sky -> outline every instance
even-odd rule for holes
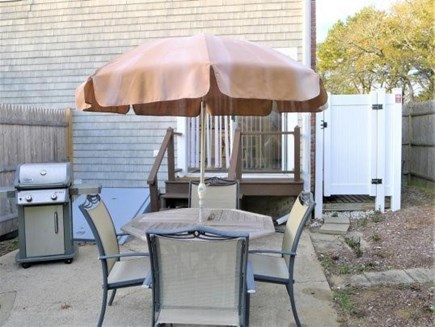
[[[331,28],[334,23],[341,19],[341,20],[345,21],[348,16],[352,16],[358,12],[364,7],[372,5],[377,9],[386,11],[395,3],[401,1],[397,0],[316,0],[317,30],[317,42],[321,42],[325,40],[329,28]]]

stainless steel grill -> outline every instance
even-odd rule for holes
[[[30,267],[30,263],[40,261],[63,260],[67,263],[71,263],[77,251],[73,243],[71,197],[72,176],[70,163],[38,163],[36,164],[21,164],[17,169],[15,183],[18,212],[19,251],[15,260],[25,268]]]

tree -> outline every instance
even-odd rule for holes
[[[407,0],[393,6],[389,13],[377,10],[372,7],[366,7],[352,17],[348,17],[346,22],[339,21],[331,28],[324,43],[318,47],[318,69],[329,92],[336,94],[367,93],[376,88],[382,87],[389,91],[395,87],[403,88],[406,101],[417,99],[424,101],[433,98],[434,84],[434,44],[432,22],[433,13],[432,0]]]

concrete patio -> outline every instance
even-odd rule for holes
[[[95,326],[99,313],[102,293],[100,283],[101,266],[97,259],[97,250],[94,244],[81,244],[79,248],[79,252],[70,266],[62,262],[40,263],[25,269],[15,263],[16,250],[0,258],[0,326],[10,327],[15,326]],[[308,231],[304,231],[299,246],[299,253],[296,262],[295,283],[296,303],[303,326],[312,327],[324,326],[329,327],[338,326],[336,313],[332,303],[332,294],[322,268],[317,259]],[[287,326],[295,326],[287,293],[284,286],[256,282],[257,292],[251,296],[250,321],[252,327]],[[104,326],[150,326],[151,305],[151,290],[138,287],[118,290],[113,306],[107,308]],[[276,233],[272,236],[250,241],[250,248],[279,248],[283,233]],[[123,250],[146,251],[145,242],[133,240],[123,245]]]

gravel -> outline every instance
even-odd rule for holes
[[[435,326],[435,317],[434,284],[390,285],[383,285],[368,287],[348,287],[344,289],[339,289],[335,286],[333,281],[344,274],[360,274],[367,271],[384,271],[393,269],[426,268],[434,267],[435,250],[434,246],[435,206],[435,194],[412,187],[405,187],[402,191],[402,208],[398,211],[381,214],[373,211],[338,213],[350,217],[350,229],[346,236],[332,248],[321,248],[315,244],[316,251],[325,269],[326,274],[335,295],[336,305],[342,327],[365,326]]]

